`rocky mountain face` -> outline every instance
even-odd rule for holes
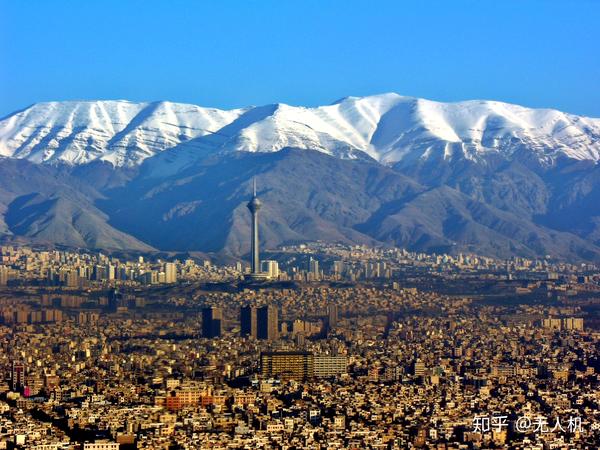
[[[473,252],[494,256],[551,256],[568,259],[600,261],[600,206],[599,197],[600,121],[551,110],[535,110],[497,102],[476,101],[447,104],[389,94],[379,96],[343,99],[329,106],[311,108],[271,105],[226,111],[165,102],[136,104],[128,102],[69,102],[38,104],[0,120],[0,201],[0,234],[5,241],[20,239],[82,247],[111,249],[204,251],[243,255],[249,250],[249,215],[245,207],[253,175],[257,177],[263,202],[261,236],[267,248],[293,241],[321,240],[394,245],[429,252]]]
[[[0,236],[7,240],[21,238],[36,243],[55,243],[72,247],[81,247],[151,251],[152,247],[108,224],[109,217],[94,204],[103,196],[84,180],[70,175],[66,168],[40,165],[21,160],[2,158],[0,162]]]

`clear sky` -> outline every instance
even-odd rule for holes
[[[549,107],[600,118],[600,0],[527,0],[301,1],[281,0],[275,1],[93,0],[0,0],[0,117],[38,101],[77,99],[171,100],[224,108],[282,102],[298,105],[326,104],[345,96],[391,92],[445,101],[472,99],[494,99],[535,107]]]

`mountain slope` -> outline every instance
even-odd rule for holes
[[[119,169],[110,172],[117,183],[108,182],[106,165],[87,165],[86,169],[45,166],[21,160],[0,159],[0,216],[3,220],[0,224],[5,240],[21,237],[35,242],[56,243],[76,247],[145,250],[150,249],[215,252],[238,256],[246,254],[249,248],[250,216],[246,208],[252,178],[257,177],[264,206],[261,212],[261,241],[264,248],[273,248],[282,243],[318,240],[352,243],[389,244],[426,252],[472,252],[503,257],[518,255],[533,257],[549,255],[564,259],[600,261],[600,249],[593,239],[596,228],[581,224],[590,235],[588,241],[570,231],[582,231],[571,224],[551,223],[556,211],[549,208],[544,216],[534,215],[525,201],[515,210],[498,208],[446,185],[435,187],[423,185],[394,170],[371,161],[343,160],[320,153],[294,149],[272,153],[236,153],[207,157],[171,176],[155,177],[142,167],[139,173],[122,176]],[[584,178],[577,172],[568,185],[578,186],[583,193],[565,201],[565,208],[580,202],[589,203],[596,193],[585,185],[596,186],[594,177]],[[102,186],[101,194],[90,183]]]
[[[153,250],[150,246],[106,224],[108,217],[93,204],[101,195],[83,181],[71,176],[62,169],[33,164],[27,161],[0,158],[0,239],[7,241],[22,237],[34,242],[48,244],[58,244],[76,247],[115,249],[128,249],[144,251]]]
[[[296,149],[286,149],[276,153],[240,153],[205,159],[172,176],[161,178],[139,176],[126,186],[106,192],[108,199],[98,204],[110,216],[112,225],[157,247],[178,250],[224,251],[234,255],[245,254],[249,248],[250,216],[245,206],[249,197],[252,178],[257,176],[260,194],[264,206],[261,210],[261,240],[266,248],[273,248],[285,242],[317,240],[364,243],[386,243],[420,251],[439,252],[481,251],[485,254],[507,257],[516,254],[532,257],[547,255],[576,259],[600,259],[600,248],[570,233],[554,231],[509,211],[503,211],[471,198],[452,187],[428,188],[393,170],[373,162],[345,161],[317,152],[308,152]]]
[[[354,229],[352,225],[368,218],[369,210],[375,207],[372,195],[391,200],[402,197],[422,187],[403,176],[381,166],[342,161],[319,153],[288,149],[279,153],[257,154],[240,153],[205,159],[174,176],[161,178],[139,176],[123,187],[105,192],[109,200],[98,203],[111,218],[111,224],[158,247],[181,250],[200,249],[207,251],[224,251],[234,254],[245,253],[249,247],[248,234],[250,219],[246,206],[251,178],[257,175],[264,207],[261,211],[261,239],[267,247],[290,241],[322,240],[352,242],[377,242],[373,238]],[[145,221],[137,220],[144,215]]]

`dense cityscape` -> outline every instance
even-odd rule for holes
[[[250,268],[242,260],[225,266],[206,260],[146,257],[126,258],[95,252],[8,246],[0,247],[0,448],[45,450],[62,449],[324,449],[595,448],[600,439],[599,395],[600,273],[594,265],[517,258],[501,260],[473,255],[428,255],[396,249],[315,242],[281,247],[259,260],[258,239],[252,241]]]

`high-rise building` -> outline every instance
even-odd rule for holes
[[[570,317],[568,318],[564,318],[563,321],[563,328],[567,330],[583,330],[584,326],[583,318],[578,318]]]
[[[318,378],[320,377],[325,378],[331,377],[347,373],[348,359],[346,356],[318,355],[314,355],[314,360],[313,364],[314,370],[314,376]]]
[[[414,363],[413,371],[415,376],[423,376],[425,373],[427,368],[426,367],[424,362],[419,359],[417,359]]]
[[[164,264],[164,268],[163,268],[165,275],[165,283],[175,283],[177,280],[177,274],[176,267],[175,263],[169,262],[168,262]]]
[[[138,280],[142,283],[146,285],[156,284],[158,281],[158,275],[157,271],[153,270],[149,270],[144,272],[139,275]]]
[[[319,260],[315,259],[313,259],[312,255],[308,261],[308,271],[313,280],[318,280],[320,277],[321,273],[319,270]]]
[[[257,314],[257,338],[267,340],[276,340],[278,337],[278,311],[276,307],[271,305],[267,305],[258,309]]]
[[[77,287],[79,284],[79,275],[77,271],[75,270],[71,270],[66,273],[65,278],[65,285],[69,287]]]
[[[583,319],[581,318],[568,317],[566,318],[548,318],[542,319],[542,326],[547,329],[558,330],[583,330],[584,326]]]
[[[107,309],[111,312],[116,312],[119,307],[122,306],[123,300],[123,296],[119,291],[117,288],[114,288],[109,291],[108,296],[108,307]]]
[[[270,279],[277,279],[279,275],[279,269],[278,262],[274,260],[263,260],[262,263],[262,272],[266,274]]]
[[[109,280],[114,280],[115,276],[115,266],[111,264],[107,264],[104,270],[105,278]]]
[[[333,327],[337,326],[339,314],[338,311],[338,305],[333,303],[332,303],[327,306],[328,317],[328,323],[329,327]]]
[[[241,335],[250,337],[257,338],[257,308],[253,306],[245,306],[241,308],[240,315]]]
[[[0,286],[2,286],[7,285],[8,281],[8,268],[0,265]]]
[[[341,275],[344,271],[344,262],[342,261],[334,261],[333,264],[333,271],[335,275]]]
[[[25,371],[25,367],[23,363],[19,362],[13,361],[11,371],[11,387],[14,392],[22,388],[24,384]]]
[[[314,369],[313,365],[314,361],[313,354],[309,352],[299,351],[284,351],[282,352],[265,352],[261,353],[261,375],[264,377],[278,377],[283,380],[305,380],[314,377]]]
[[[222,333],[222,328],[223,316],[221,308],[213,307],[206,307],[202,309],[202,333],[203,337],[210,338],[220,337]]]
[[[344,356],[318,355],[305,351],[276,351],[261,353],[261,375],[264,377],[278,377],[284,380],[304,380],[316,377],[325,378],[337,376],[347,373],[348,358]]]

